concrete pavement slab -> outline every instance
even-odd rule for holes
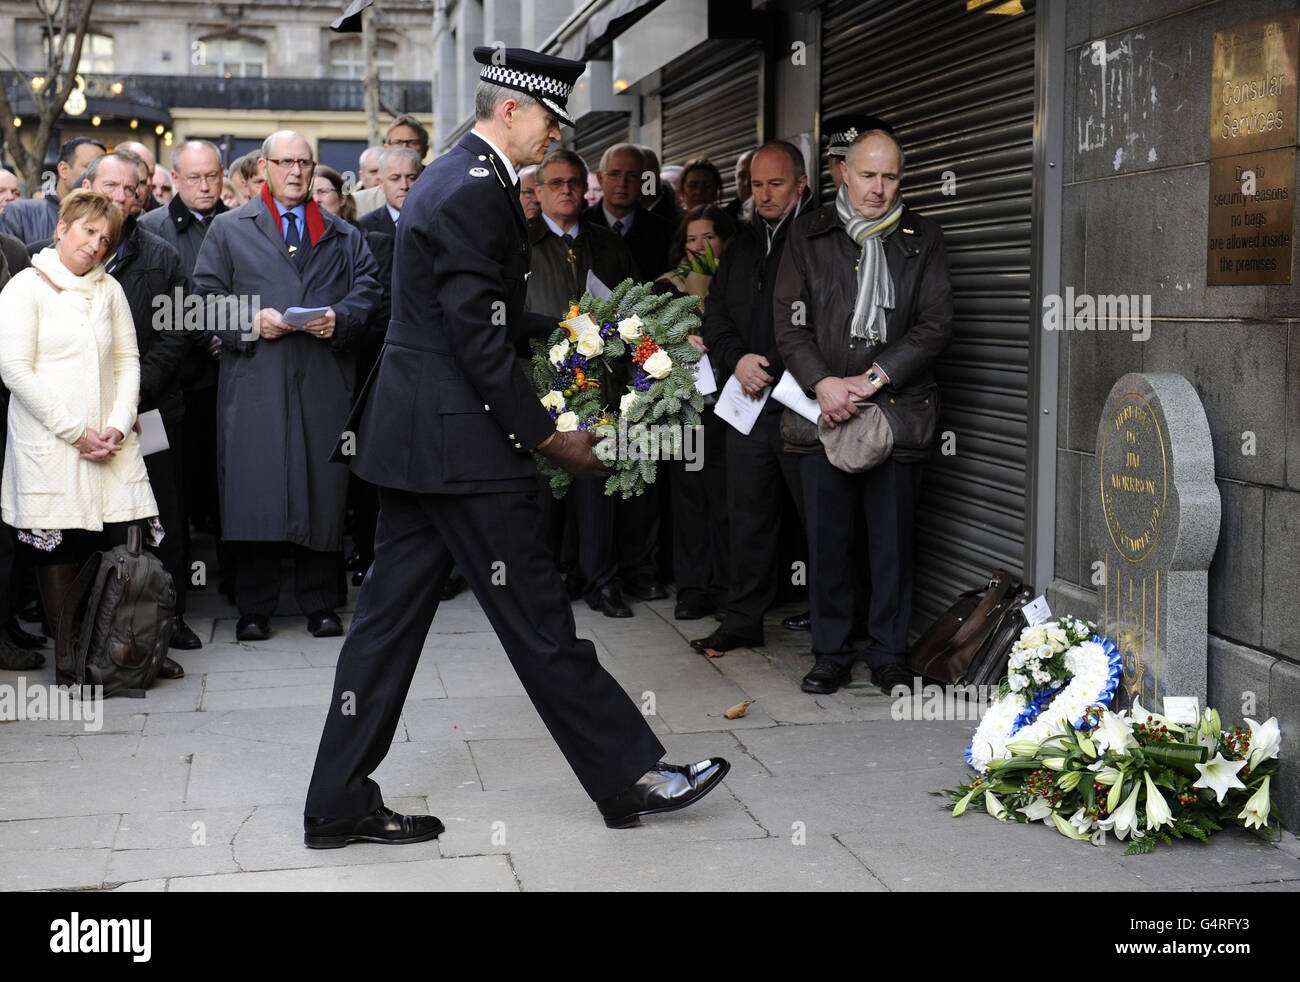
[[[81,889],[100,886],[111,855],[111,850],[104,848],[91,849],[63,849],[35,852],[23,851],[4,855],[0,868],[0,890],[9,891]]]
[[[55,849],[81,849],[112,848],[121,818],[116,814],[100,814],[63,818],[48,817],[28,820],[0,821],[0,857],[11,855],[16,852],[40,852]]]
[[[179,756],[172,759],[145,759],[129,758],[105,762],[60,761],[4,764],[4,794],[0,796],[0,820],[120,813],[143,810],[162,811],[179,806],[190,772],[190,764]]]
[[[407,860],[365,865],[327,866],[305,869],[265,871],[200,877],[173,877],[168,882],[168,892],[314,892],[318,891],[359,892],[517,892],[518,886],[510,862],[506,856],[476,856],[454,859]],[[351,845],[345,851],[363,848],[400,851],[416,847]]]

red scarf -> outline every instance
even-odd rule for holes
[[[315,245],[323,234],[325,230],[325,224],[318,205],[313,198],[308,198],[305,203],[305,210],[306,224],[311,245]],[[269,184],[264,184],[261,191],[261,195],[277,225],[282,226],[281,214],[274,200],[269,188]]]

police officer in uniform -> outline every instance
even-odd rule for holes
[[[684,808],[718,785],[730,767],[721,757],[681,766],[659,762],[664,750],[627,694],[598,663],[592,643],[577,638],[569,600],[553,559],[541,540],[534,449],[576,475],[598,476],[605,470],[592,452],[593,434],[556,431],[514,354],[525,337],[550,333],[556,321],[523,310],[530,255],[515,168],[540,161],[559,131],[569,94],[585,64],[518,49],[479,47],[473,52],[482,69],[475,99],[476,127],[424,171],[409,193],[397,231],[390,323],[379,362],[355,406],[335,459],[350,459],[356,475],[381,489],[374,561],[362,585],[353,622],[339,657],[334,689],[305,806],[305,843],[318,849],[358,842],[413,843],[438,837],[444,826],[433,816],[403,816],[386,809],[371,774],[386,755],[445,581],[454,562],[467,578],[539,714],[610,828],[629,827],[641,815]]]

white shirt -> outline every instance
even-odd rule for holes
[[[398,222],[400,215],[400,210],[395,208],[389,204],[385,203],[394,225]]]
[[[622,222],[623,230],[621,234],[625,235],[631,228],[637,211],[635,208],[625,216],[620,218],[612,214],[602,203],[602,208],[609,227],[613,231],[615,222]]]
[[[485,142],[496,154],[507,170],[507,175],[511,185],[517,186],[519,182],[517,173],[511,161],[501,149],[484,133],[476,127],[472,132]]]
[[[577,239],[579,232],[579,221],[576,217],[569,229],[564,229],[556,222],[543,212],[541,212],[542,217],[547,225],[554,234],[558,236],[562,236],[568,234]]]

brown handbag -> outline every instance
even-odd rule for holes
[[[1032,587],[1014,581],[1010,573],[997,569],[986,587],[966,591],[917,641],[908,654],[908,668],[915,674],[942,684],[996,684],[1005,671],[1011,648],[1026,623],[1021,609],[1033,598]]]

